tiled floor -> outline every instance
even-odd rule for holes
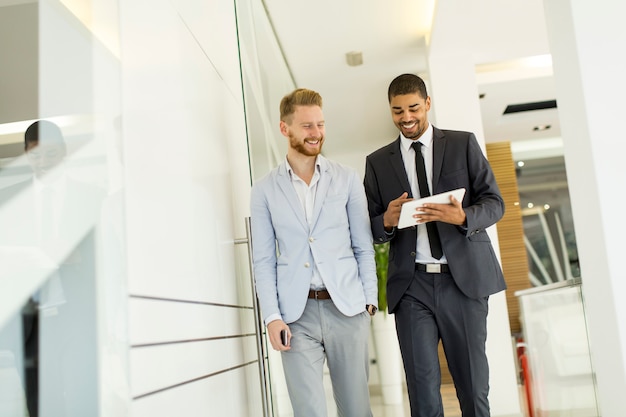
[[[383,403],[382,396],[372,392],[371,402],[372,406],[373,417],[410,417],[410,411],[408,402],[408,398],[405,391],[403,404],[399,405],[384,405]],[[454,386],[450,384],[442,385],[441,390],[444,408],[444,413],[445,417],[461,417],[461,412],[459,408]]]
[[[373,417],[410,417],[410,409],[408,401],[408,397],[405,390],[403,398],[403,403],[400,405],[384,405],[381,395],[374,392],[371,393],[371,400]],[[461,417],[462,415],[459,406],[454,386],[451,384],[443,384],[441,390],[445,417]],[[519,386],[520,400],[520,407],[523,415],[527,417],[528,413],[525,401],[525,395],[522,386]],[[595,416],[596,414],[580,414],[580,416]],[[564,416],[578,416],[578,414],[561,414]]]

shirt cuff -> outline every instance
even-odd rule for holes
[[[266,326],[273,321],[280,320],[282,320],[282,318],[280,314],[276,313],[274,314],[272,314],[265,319],[265,324]]]

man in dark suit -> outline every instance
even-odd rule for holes
[[[401,133],[396,140],[372,153],[366,159],[365,184],[374,243],[390,242],[387,292],[389,312],[395,314],[397,332],[405,369],[412,417],[444,417],[440,389],[440,367],[438,357],[438,342],[442,341],[450,372],[454,381],[463,417],[486,417],[490,415],[488,399],[489,373],[485,351],[488,296],[506,288],[501,269],[486,230],[503,216],[504,204],[490,166],[472,133],[437,129],[428,122],[428,114],[431,102],[422,79],[412,74],[404,74],[395,78],[389,86],[388,95],[393,122]],[[452,190],[465,187],[466,192],[461,202],[450,196],[450,204],[427,204],[415,210],[415,226],[397,229],[402,204],[413,199]],[[417,174],[422,163],[423,175]]]

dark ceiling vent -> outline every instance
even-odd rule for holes
[[[503,115],[514,113],[530,111],[537,110],[541,110],[553,108],[557,108],[556,100],[547,100],[549,101],[534,102],[519,104],[512,105],[508,105],[503,113]]]

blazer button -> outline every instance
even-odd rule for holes
[[[308,262],[307,261],[304,265],[305,268],[309,268],[310,267],[310,263]]]
[[[416,252],[411,252],[410,256],[411,254],[411,257],[415,258],[414,257],[416,256]]]

